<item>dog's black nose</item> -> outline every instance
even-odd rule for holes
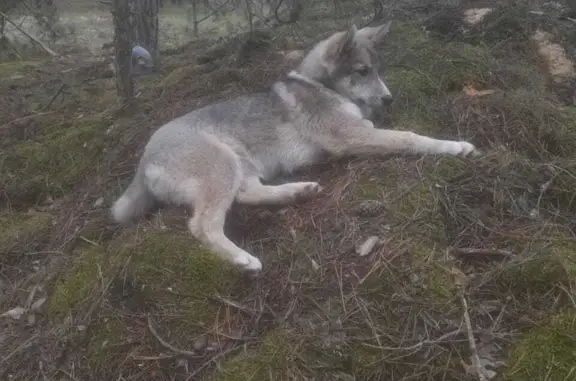
[[[392,96],[384,96],[382,97],[381,98],[381,102],[383,106],[388,106],[392,104],[393,103],[393,99]]]

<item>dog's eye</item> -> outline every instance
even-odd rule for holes
[[[363,77],[368,75],[370,72],[370,68],[366,66],[360,68],[356,71],[357,73],[358,74]]]

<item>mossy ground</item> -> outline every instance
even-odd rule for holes
[[[540,380],[571,380],[575,378],[576,350],[576,342],[574,335],[576,328],[576,316],[573,311],[556,314],[542,325],[529,331],[512,347],[509,362],[503,379],[511,381]]]
[[[107,209],[131,178],[137,155],[153,128],[189,110],[224,97],[262,89],[289,67],[272,51],[259,53],[257,62],[236,62],[236,50],[222,57],[205,58],[206,44],[201,39],[164,57],[161,72],[138,80],[140,94],[132,116],[110,112],[115,102],[113,80],[96,76],[90,84],[70,86],[71,93],[48,108],[56,112],[1,131],[0,178],[7,213],[0,216],[0,249],[22,254],[33,249],[23,242],[35,238],[34,250],[56,250],[64,254],[57,275],[49,278],[44,340],[71,351],[64,362],[86,379],[163,379],[177,375],[182,367],[197,380],[339,380],[464,379],[469,358],[459,297],[466,296],[473,325],[491,343],[506,350],[493,355],[508,365],[496,370],[503,380],[570,379],[573,371],[574,289],[576,271],[574,225],[576,173],[576,113],[573,106],[562,103],[527,37],[538,25],[567,38],[566,30],[554,21],[536,25],[524,8],[502,8],[468,33],[423,29],[429,18],[400,12],[387,41],[379,48],[384,78],[396,97],[387,120],[394,126],[440,138],[470,140],[480,146],[485,155],[474,159],[439,157],[353,160],[314,168],[294,176],[297,181],[321,181],[327,192],[316,200],[278,210],[234,208],[230,217],[230,237],[263,260],[265,272],[249,282],[232,267],[200,246],[190,235],[181,216],[168,211],[133,228],[110,227]],[[32,78],[19,78],[45,63],[0,63],[1,88],[11,92],[4,123],[44,109],[59,86],[58,80],[25,99]],[[344,28],[347,20],[327,18],[322,7],[309,12],[297,31],[286,26],[277,44],[305,47],[337,26]],[[15,354],[9,370],[26,378],[39,361],[29,361],[24,352]],[[381,245],[365,257],[356,256],[354,247],[373,234],[381,238]],[[149,318],[162,339],[185,351],[198,347],[195,357],[173,354],[148,329]],[[493,94],[470,98],[463,87],[496,90]],[[57,365],[37,370],[58,375]],[[465,249],[474,249],[479,255],[460,254]]]

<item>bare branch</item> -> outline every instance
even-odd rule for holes
[[[188,357],[201,357],[196,352],[192,351],[183,350],[175,347],[162,338],[158,333],[153,325],[151,317],[147,317],[147,322],[149,330],[159,343],[165,348],[175,353]]]
[[[4,13],[0,11],[0,16],[2,16],[6,21],[12,25],[19,31],[27,37],[32,41],[37,44],[48,53],[54,57],[58,56],[58,54],[52,50],[41,41],[37,38],[31,35],[18,26],[18,25],[9,19]]]

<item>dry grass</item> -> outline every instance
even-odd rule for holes
[[[52,103],[45,118],[31,119],[22,136],[10,121],[42,110],[58,88],[58,74],[0,81],[1,89],[12,91],[6,117],[6,144],[2,141],[1,181],[6,212],[0,216],[2,259],[2,312],[21,305],[27,312],[18,320],[2,320],[0,376],[26,380],[37,378],[168,380],[474,380],[471,355],[496,365],[497,380],[574,379],[574,322],[576,274],[574,138],[576,123],[573,105],[562,104],[562,91],[551,84],[527,37],[533,26],[524,10],[502,8],[470,33],[449,33],[454,24],[427,34],[420,26],[430,24],[430,12],[443,21],[438,8],[409,13],[400,5],[394,12],[400,20],[381,49],[386,77],[397,98],[388,118],[394,125],[441,137],[470,139],[482,147],[486,155],[472,160],[444,157],[349,160],[318,165],[292,177],[322,182],[328,191],[316,200],[280,209],[234,207],[226,230],[237,243],[262,259],[266,270],[258,279],[247,279],[196,244],[186,230],[184,212],[168,209],[128,230],[110,224],[107,209],[130,179],[139,154],[153,128],[194,108],[241,93],[262,90],[291,66],[274,50],[306,45],[343,20],[304,20],[299,35],[288,29],[280,39],[261,34],[259,44],[227,42],[241,49],[208,50],[201,40],[165,55],[161,74],[141,79],[135,115],[114,115],[113,81],[97,75],[87,85],[79,75],[61,103]],[[22,102],[23,81],[42,81],[53,80],[50,91],[31,94],[33,102]],[[366,257],[355,255],[355,248],[371,236],[380,236],[380,244]],[[467,85],[496,91],[483,97],[469,97],[461,90]],[[557,21],[547,21],[560,40],[570,37]],[[52,73],[64,73],[68,67],[61,63]],[[46,302],[33,308],[34,301],[45,298]],[[6,71],[32,70],[5,66]],[[477,340],[473,351],[468,335]]]

